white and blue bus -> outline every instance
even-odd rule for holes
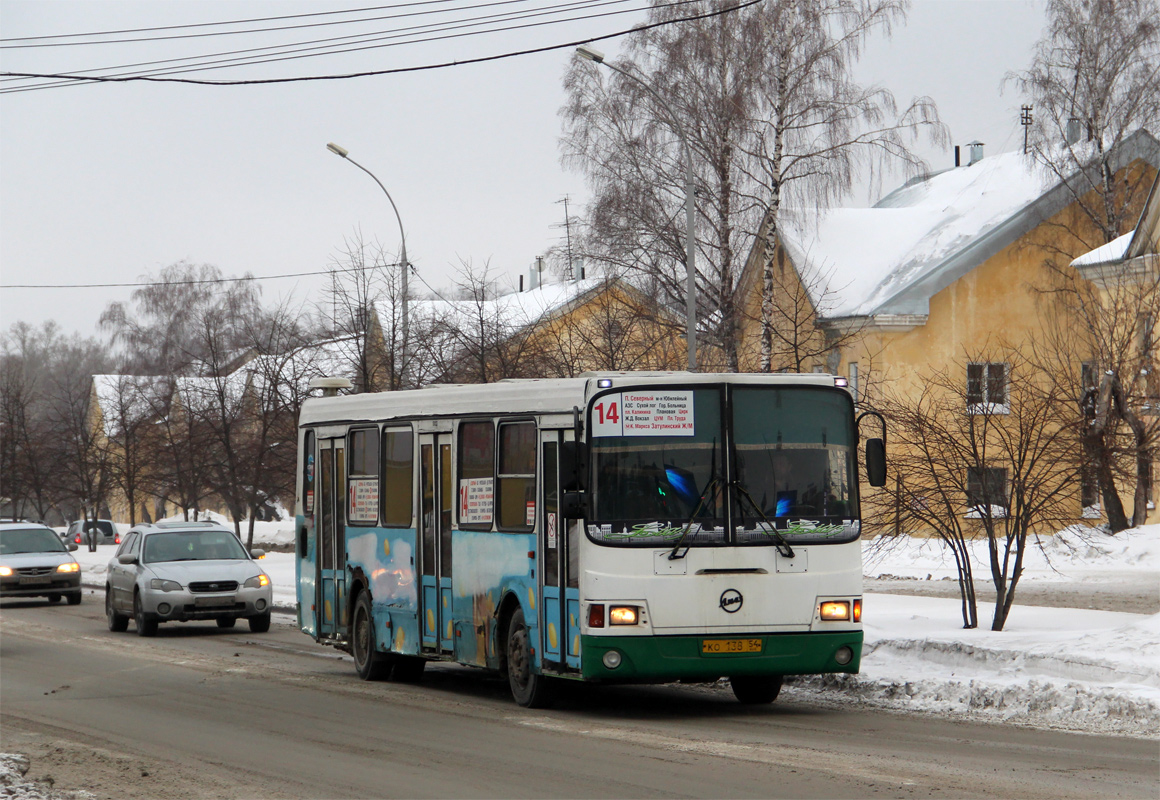
[[[408,391],[311,398],[301,410],[296,535],[298,620],[305,634],[351,653],[362,679],[417,680],[427,661],[451,661],[506,673],[516,702],[531,707],[547,705],[561,679],[616,683],[714,680],[726,676],[741,703],[772,702],[785,675],[858,671],[863,637],[857,421],[851,396],[833,376],[675,373],[593,373],[573,379],[510,380],[488,385],[446,385]],[[885,475],[883,439],[867,439],[864,449],[869,483],[881,486]]]

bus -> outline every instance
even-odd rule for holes
[[[575,378],[506,380],[487,385],[441,385],[415,390],[311,397],[300,415],[296,521],[296,572],[299,627],[317,641],[350,653],[360,678],[418,681],[427,662],[452,662],[506,673],[514,700],[525,707],[547,707],[564,680],[610,683],[708,682],[727,677],[740,703],[772,703],[785,675],[858,672],[863,638],[858,460],[860,419],[842,378],[818,374],[707,374],[680,372],[590,373]],[[882,438],[868,438],[861,449],[870,485],[885,483],[885,424]],[[323,378],[323,388],[346,381]]]

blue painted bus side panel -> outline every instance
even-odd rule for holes
[[[422,646],[430,648],[435,648],[438,624],[435,611],[436,607],[437,595],[434,576],[423,575],[422,580],[422,585],[424,616],[422,622]]]
[[[392,650],[407,654],[417,654],[419,650],[418,597],[414,564],[414,553],[416,533],[413,529],[372,529],[347,527],[347,561],[348,575],[359,569],[367,577],[375,620],[377,642]]]
[[[567,634],[567,650],[566,663],[569,667],[580,668],[581,664],[580,628],[581,624],[580,613],[579,593],[578,589],[568,588],[565,597],[566,602],[568,630]]]
[[[296,559],[296,597],[298,608],[298,622],[301,630],[313,636],[317,636],[316,621],[314,607],[317,595],[316,579],[315,578],[317,566],[316,557],[316,543],[313,534],[313,525],[308,523],[304,516],[296,516],[296,531],[300,531],[305,526],[309,527],[307,539],[307,550],[304,557]]]
[[[545,586],[543,592],[543,612],[545,640],[543,644],[545,659],[557,662],[561,661],[561,645],[565,640],[565,631],[560,630],[560,591],[558,586]]]
[[[535,535],[462,531],[452,531],[453,565],[451,598],[453,629],[462,632],[455,639],[455,656],[459,662],[481,666],[498,666],[497,639],[495,628],[496,611],[503,597],[510,592],[520,600],[533,643],[539,638],[538,609],[534,574],[535,560],[527,555],[535,550]],[[538,667],[541,651],[537,647],[534,664]]]

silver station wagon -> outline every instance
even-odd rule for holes
[[[57,533],[44,525],[33,523],[0,523],[0,597],[9,598],[45,597],[51,602],[57,602],[64,596],[70,605],[80,604],[82,597],[80,566],[70,552],[77,549],[76,544],[63,544]]]
[[[121,546],[107,568],[106,611],[109,630],[116,632],[126,631],[130,617],[134,620],[138,636],[153,636],[159,623],[173,621],[214,620],[220,628],[232,628],[238,618],[247,618],[251,632],[268,632],[271,622],[272,587],[269,577],[255,560],[265,554],[262,550],[247,551],[230,528],[211,522],[167,522],[134,527],[123,537]]]

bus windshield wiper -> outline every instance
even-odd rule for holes
[[[688,546],[683,544],[697,516],[706,505],[706,497],[711,502],[716,499],[721,487],[721,481],[714,477],[706,486],[698,504],[688,519],[680,536],[668,556],[668,560],[678,560],[684,558],[689,550]]]
[[[768,526],[768,530],[759,523],[758,528],[773,540],[779,553],[787,558],[794,559],[794,550],[788,542],[777,530],[774,523],[770,522],[760,507],[753,499],[746,487],[738,481],[733,481],[730,485],[737,490],[739,497],[746,499],[763,522]]]

